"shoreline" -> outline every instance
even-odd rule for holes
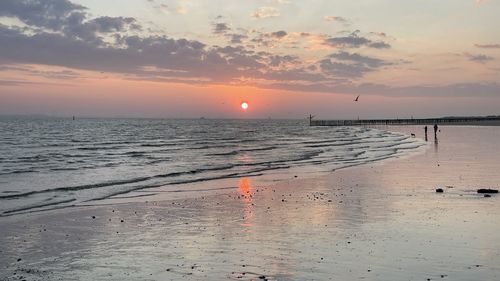
[[[268,280],[327,279],[335,276],[335,280],[369,279],[374,280],[419,280],[448,278],[452,280],[496,280],[500,275],[500,253],[497,222],[500,217],[499,197],[484,198],[475,193],[476,186],[498,188],[500,177],[493,173],[499,166],[496,155],[491,152],[500,130],[486,132],[484,128],[463,129],[442,127],[438,143],[431,142],[429,148],[419,154],[339,170],[319,177],[305,178],[301,175],[264,187],[249,177],[232,181],[236,188],[190,198],[182,195],[172,199],[156,201],[140,197],[133,203],[81,207],[0,218],[0,279],[11,280],[22,274],[26,279],[49,280],[55,279],[74,280],[175,280],[181,278],[191,280],[256,280],[263,275]],[[454,186],[437,195],[434,190],[437,186]],[[474,136],[479,139],[488,137],[489,141],[482,140],[481,146],[476,146]]]

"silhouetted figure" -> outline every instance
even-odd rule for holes
[[[315,116],[311,114],[310,114],[309,118],[309,122],[310,126],[312,125],[312,121]]]
[[[428,127],[426,126],[424,127],[425,137],[425,141],[428,141],[427,130],[428,132]]]
[[[438,125],[436,124],[435,123],[433,129],[434,127],[434,131],[435,137],[437,137]]]

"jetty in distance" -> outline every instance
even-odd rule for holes
[[[311,114],[309,121],[310,126],[359,126],[382,125],[430,125],[434,124],[449,125],[500,125],[500,116],[470,117],[453,117],[431,118],[423,118],[414,119],[416,118],[402,119],[366,119],[344,120],[315,120]]]

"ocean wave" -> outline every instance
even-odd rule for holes
[[[261,147],[245,149],[242,149],[239,151],[243,152],[247,152],[260,151],[264,151],[276,149],[279,147],[276,146],[270,146],[266,147]]]
[[[208,156],[223,156],[236,155],[240,152],[238,150],[234,150],[234,151],[225,152],[217,153],[205,154]]]
[[[77,200],[73,198],[71,199],[55,201],[47,203],[36,204],[25,206],[18,208],[13,209],[4,211],[2,214],[3,215],[7,215],[13,213],[18,213],[24,211],[36,209],[45,207],[50,206],[59,205],[61,204],[68,203],[76,201]]]
[[[24,170],[20,170],[6,171],[0,172],[0,175],[19,174],[28,173],[35,173],[40,171],[33,169],[22,169]]]

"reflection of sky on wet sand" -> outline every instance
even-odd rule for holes
[[[473,192],[476,186],[497,187],[500,181],[497,140],[500,136],[500,128],[455,128],[442,127],[439,136],[439,151],[432,148],[416,156],[335,172],[328,176],[314,179],[300,179],[265,188],[254,178],[233,179],[234,192],[167,201],[115,205],[65,210],[34,216],[24,216],[21,223],[13,218],[1,218],[0,239],[1,278],[15,272],[38,278],[72,280],[179,280],[253,280],[262,274],[275,280],[327,280],[333,277],[337,280],[412,280],[441,279],[442,274],[449,280],[497,280],[500,273],[500,233],[498,205],[500,197],[483,198]],[[47,270],[47,273],[26,274],[22,268]],[[448,185],[444,194],[435,194],[434,188]]]

